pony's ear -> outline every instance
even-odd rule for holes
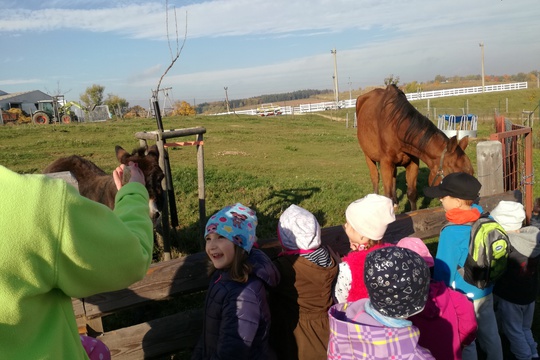
[[[147,155],[151,155],[154,156],[159,159],[159,152],[158,148],[156,144],[154,144],[148,148]]]
[[[124,159],[130,155],[129,153],[120,146],[116,145],[118,146],[115,146],[115,150],[117,159],[120,163],[123,163],[123,159]]]
[[[459,141],[459,145],[462,150],[465,150],[467,148],[469,141],[469,137],[468,135],[464,137]]]

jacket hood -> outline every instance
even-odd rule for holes
[[[446,285],[441,281],[437,282],[433,281],[430,283],[429,294],[428,299],[426,303],[423,311],[416,315],[416,316],[430,319],[439,317],[441,313],[447,308],[448,304],[448,297],[442,296],[446,289]]]
[[[508,236],[511,244],[518,252],[527,257],[535,257],[540,255],[540,231],[537,227],[531,226],[520,228],[519,232],[508,232]]]
[[[279,272],[268,256],[262,251],[258,249],[252,249],[249,255],[248,261],[253,267],[252,274],[258,277],[269,286],[274,287],[279,284],[280,278]]]

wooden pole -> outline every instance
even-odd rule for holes
[[[204,249],[204,231],[206,223],[206,217],[205,194],[205,188],[204,165],[204,154],[203,145],[197,145],[197,157],[198,179],[198,185],[199,207],[199,218],[200,230],[201,234],[200,238],[202,241],[201,246],[201,250]],[[199,133],[196,137],[196,141],[201,144],[203,143],[203,133]]]

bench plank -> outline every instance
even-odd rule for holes
[[[83,299],[85,315],[89,319],[102,316],[109,313],[124,309],[153,300],[163,300],[175,295],[186,294],[207,289],[209,279],[207,269],[208,263],[206,253],[202,252],[168,261],[152,264],[144,279],[135,283],[126,289],[98,294]]]
[[[196,344],[202,331],[203,309],[195,309],[157,319],[144,323],[106,333],[98,338],[104,342],[110,349],[112,358],[116,360],[125,360],[144,359],[176,352],[180,349],[192,349]]]

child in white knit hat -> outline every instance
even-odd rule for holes
[[[496,310],[501,332],[507,337],[510,343],[510,349],[516,359],[539,359],[537,345],[532,334],[531,329],[535,307],[535,302],[538,291],[538,265],[540,261],[540,230],[534,226],[521,227],[526,216],[522,203],[512,201],[500,201],[498,205],[492,210],[490,215],[506,230],[512,247],[508,260],[507,271],[496,283],[493,292],[495,296]]]
[[[351,203],[347,208],[345,213],[346,221],[344,228],[349,240],[351,252],[344,257],[339,265],[339,270],[337,279],[334,290],[334,294],[335,300],[339,303],[355,301],[369,296],[364,282],[364,262],[368,253],[376,249],[387,246],[392,246],[389,244],[385,244],[382,239],[389,224],[395,221],[394,207],[392,200],[384,196],[373,194],[368,195]]]
[[[296,205],[292,205],[284,211],[279,220],[278,227],[278,238],[282,246],[282,252],[274,262],[280,273],[281,279],[279,285],[270,291],[270,304],[272,316],[270,335],[270,341],[276,353],[278,359],[304,359],[309,360],[326,359],[329,336],[328,310],[332,304],[331,288],[337,274],[337,265],[326,248],[321,245],[321,228],[315,216],[307,210]]]

